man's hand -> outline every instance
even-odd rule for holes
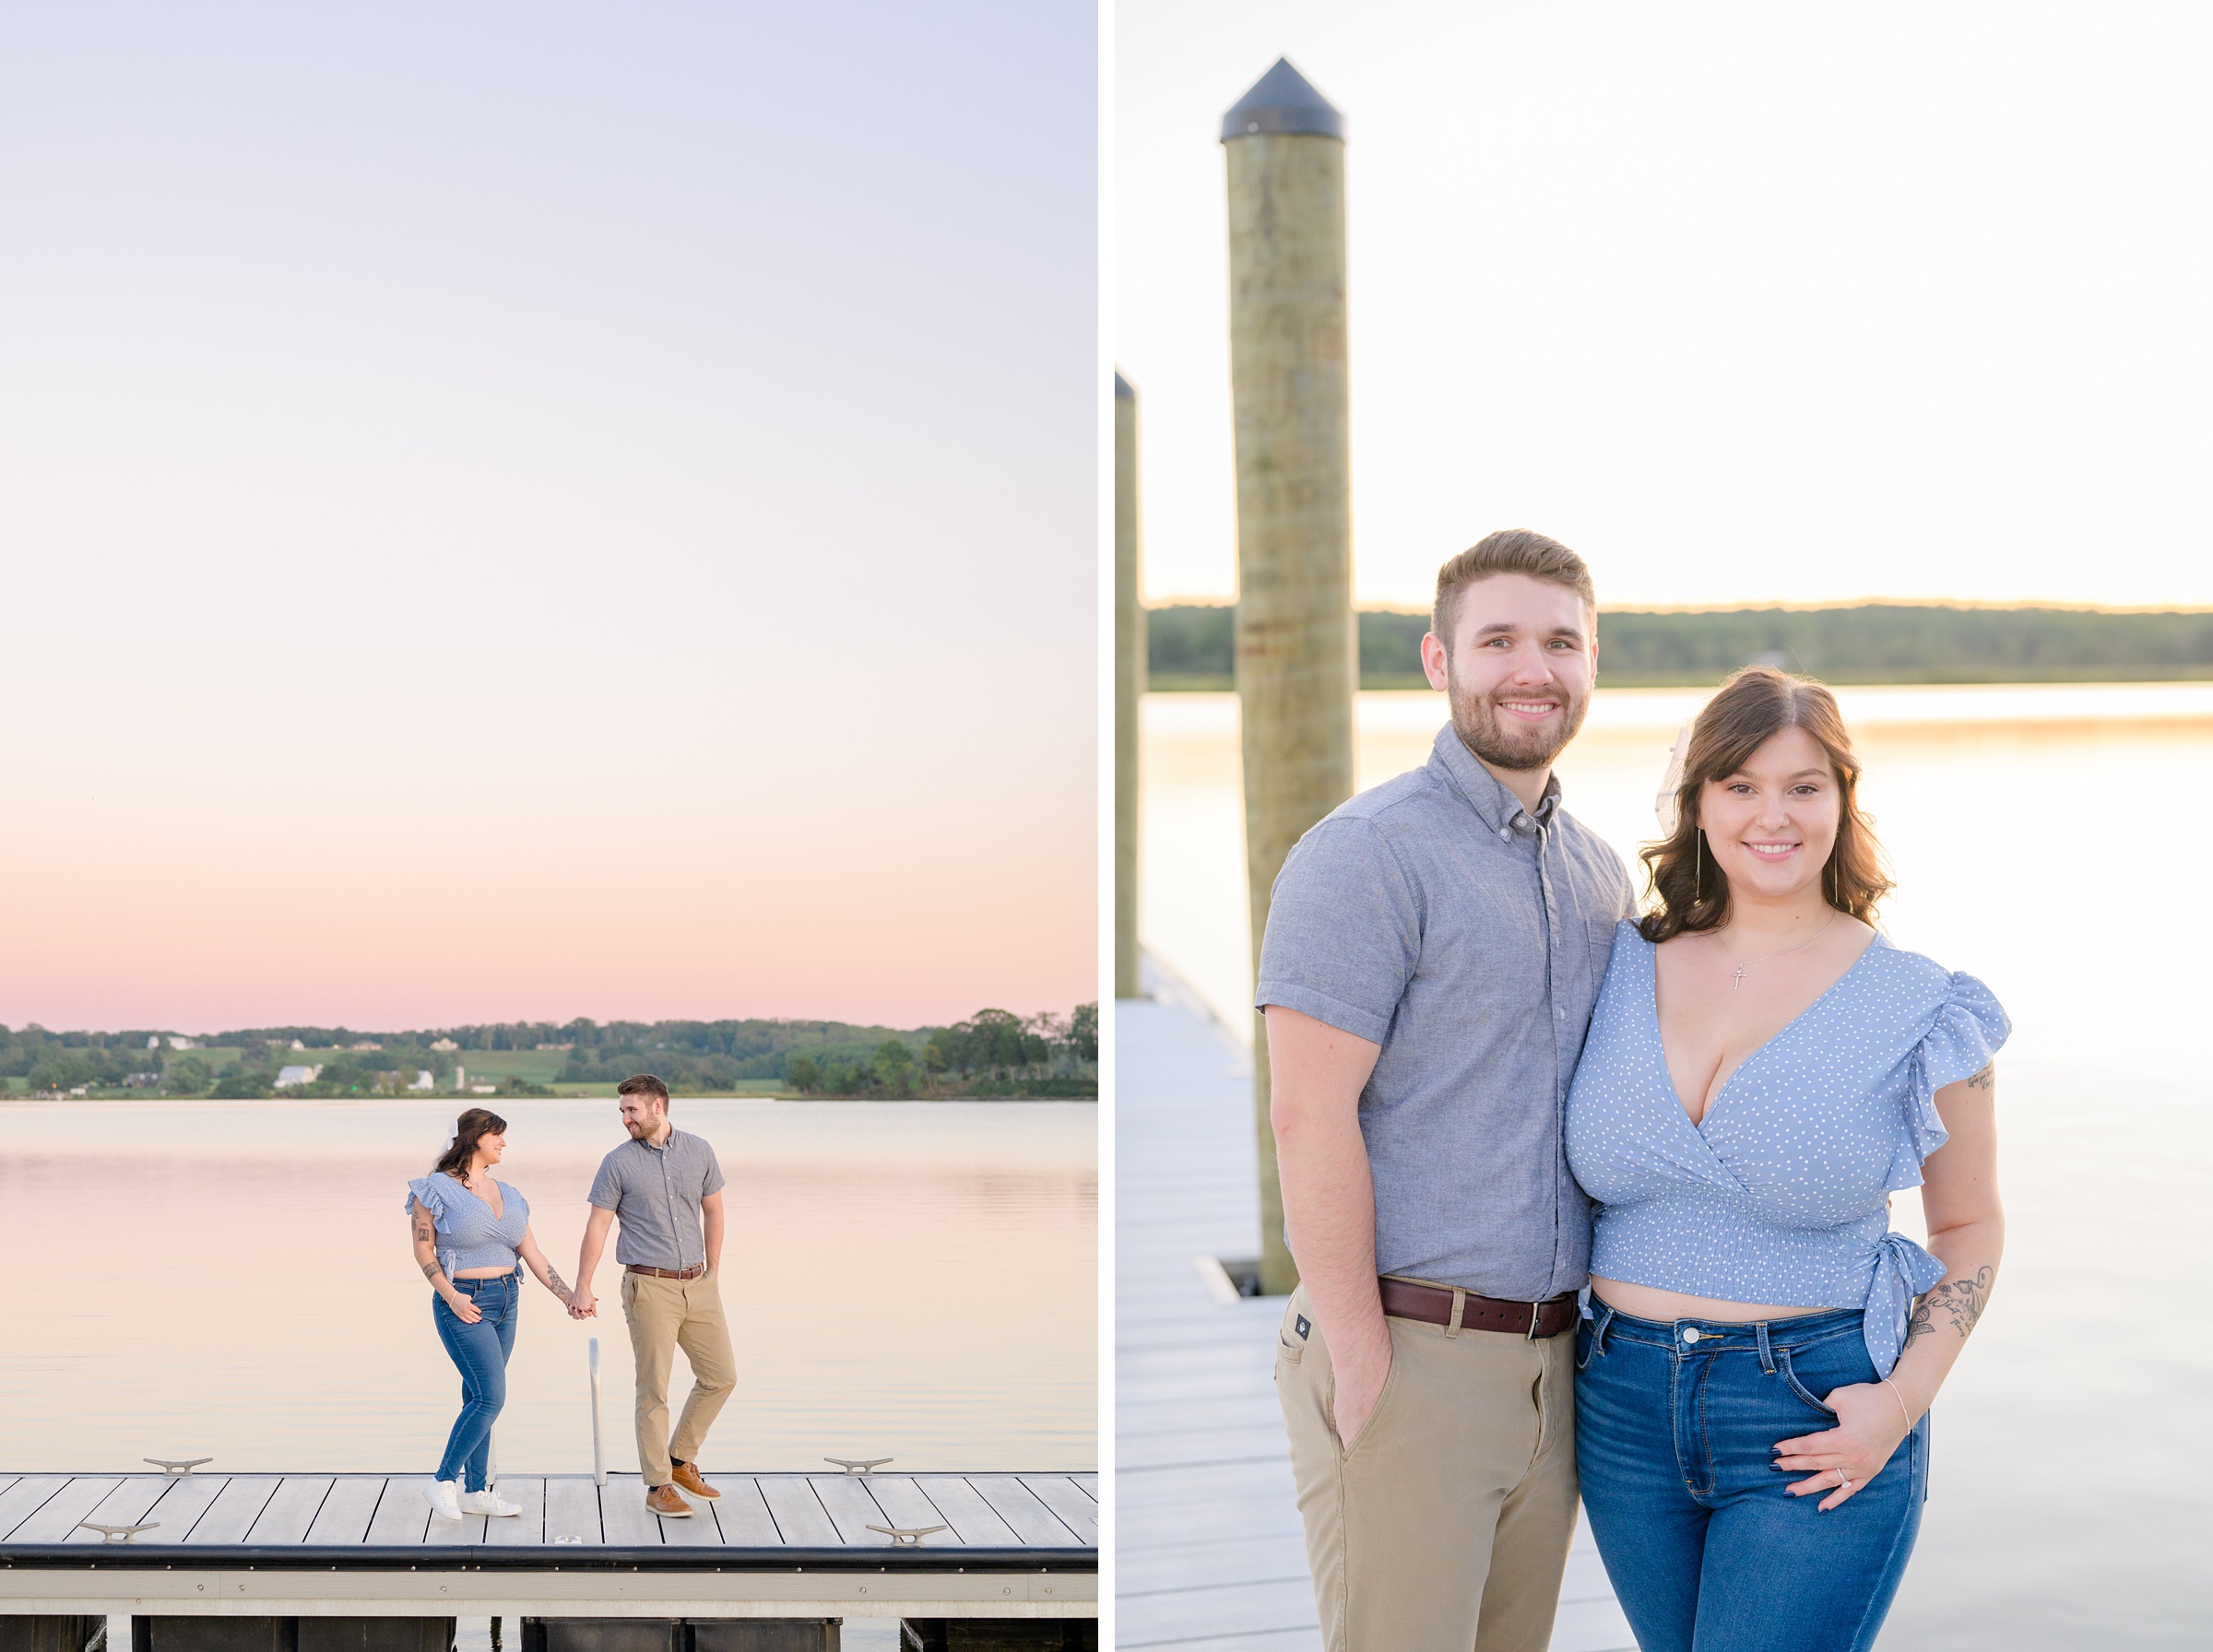
[[[1341,1446],[1350,1449],[1371,1419],[1388,1379],[1392,1363],[1392,1349],[1388,1326],[1379,1321],[1353,1339],[1353,1345],[1341,1351],[1334,1342],[1330,1347],[1334,1380],[1334,1421]]]
[[[578,1287],[568,1299],[568,1308],[572,1318],[580,1320],[596,1316],[596,1297],[587,1288]]]

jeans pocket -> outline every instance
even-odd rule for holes
[[[1775,1351],[1778,1371],[1792,1392],[1805,1404],[1833,1421],[1839,1414],[1812,1393],[1800,1379],[1793,1369],[1789,1350],[1778,1348]]]

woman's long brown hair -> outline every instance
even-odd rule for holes
[[[464,1112],[456,1121],[456,1133],[452,1142],[433,1166],[433,1174],[444,1172],[465,1181],[479,1140],[487,1134],[503,1134],[507,1127],[504,1119],[486,1109],[471,1108]]]
[[[1645,939],[1658,944],[1680,933],[1710,930],[1726,922],[1731,911],[1728,883],[1702,839],[1699,805],[1703,785],[1735,774],[1765,741],[1784,728],[1802,727],[1822,747],[1840,792],[1837,838],[1823,873],[1823,891],[1833,907],[1871,924],[1876,905],[1891,888],[1869,820],[1857,807],[1856,787],[1862,771],[1832,692],[1820,682],[1760,665],[1739,669],[1723,684],[1696,719],[1676,797],[1676,827],[1670,836],[1641,850],[1654,906],[1639,923]]]

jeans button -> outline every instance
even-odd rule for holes
[[[1682,1339],[1687,1345],[1695,1345],[1700,1339],[1701,1334],[1696,1327],[1686,1327],[1682,1332]]]

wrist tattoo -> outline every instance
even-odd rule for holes
[[[549,1288],[558,1296],[565,1298],[572,1293],[571,1289],[562,1280],[557,1270],[549,1267],[548,1271]]]

